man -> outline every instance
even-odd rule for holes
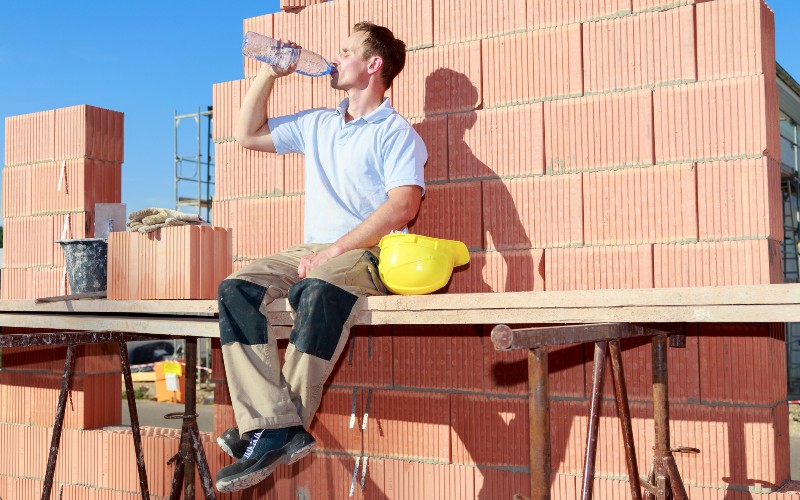
[[[336,109],[317,109],[277,118],[267,117],[267,104],[275,79],[291,73],[266,65],[261,67],[242,103],[234,138],[245,148],[282,154],[296,152],[305,154],[305,198],[304,243],[260,260],[229,276],[219,287],[220,334],[227,378],[238,429],[231,429],[217,439],[221,446],[238,461],[218,471],[216,486],[222,493],[247,488],[267,478],[279,464],[297,462],[316,445],[307,430],[321,400],[323,385],[346,342],[361,297],[387,293],[376,272],[379,239],[394,230],[402,230],[417,213],[424,188],[423,169],[428,154],[414,128],[392,108],[384,95],[405,64],[405,44],[385,28],[369,23],[358,23],[332,62],[331,86],[349,94]],[[287,297],[296,315],[282,370],[275,338],[268,333],[266,306],[275,299]]]

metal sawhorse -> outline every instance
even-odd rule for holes
[[[513,329],[505,325],[498,325],[492,330],[491,338],[496,350],[528,349],[530,453],[531,499],[541,500],[550,499],[551,464],[550,413],[548,387],[548,347],[591,342],[595,343],[593,378],[589,425],[584,463],[582,494],[583,500],[592,499],[592,493],[606,353],[610,354],[614,391],[624,442],[627,469],[632,497],[636,500],[642,500],[642,487],[645,500],[688,500],[688,496],[673,456],[675,452],[700,453],[696,448],[670,448],[668,390],[667,345],[675,347],[685,347],[684,325],[638,325],[627,323],[605,323],[583,325]],[[653,395],[655,434],[654,458],[646,482],[639,478],[619,339],[652,336]]]
[[[162,337],[116,332],[50,332],[0,335],[0,348],[40,346],[51,347],[66,345],[67,350],[42,494],[42,500],[50,500],[64,419],[66,404],[71,384],[75,360],[75,346],[84,344],[118,342],[122,372],[124,377],[142,499],[149,500],[150,496],[141,442],[141,436],[126,345],[127,341],[163,339]],[[179,500],[183,486],[184,499],[195,499],[194,466],[196,462],[206,500],[216,499],[196,420],[196,361],[197,345],[195,337],[186,337],[186,356],[185,409],[183,414],[167,414],[165,418],[183,418],[180,450],[167,464],[176,462],[169,500]]]

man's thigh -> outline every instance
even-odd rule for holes
[[[259,259],[228,276],[227,279],[239,279],[251,282],[267,288],[269,294],[273,299],[286,297],[291,286],[299,281],[298,268],[301,258],[321,249],[323,245],[313,245],[306,244],[294,246],[265,258]]]
[[[379,249],[376,247],[372,249],[360,249],[352,250],[330,260],[311,270],[308,277],[322,280],[331,283],[359,296],[384,295],[388,293],[379,278],[377,266]]]

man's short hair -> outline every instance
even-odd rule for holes
[[[353,32],[361,32],[366,34],[363,44],[365,57],[379,56],[384,61],[380,72],[381,78],[386,87],[389,88],[394,78],[401,72],[404,67],[406,56],[406,44],[401,40],[396,38],[392,32],[387,28],[368,22],[359,22],[353,26]]]

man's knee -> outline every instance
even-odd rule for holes
[[[331,361],[345,325],[351,314],[358,297],[339,287],[322,280],[311,278],[307,278],[292,286],[289,292],[289,301],[296,314],[290,340],[297,350],[318,357],[327,361]]]
[[[221,282],[218,288],[218,297],[220,321],[220,340],[223,345],[232,342],[237,342],[250,345],[266,343],[267,318],[260,311],[266,292],[266,287],[248,281],[237,279],[226,279]]]

